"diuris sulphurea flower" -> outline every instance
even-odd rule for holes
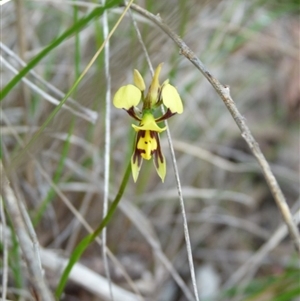
[[[164,81],[160,86],[159,77],[162,65],[161,63],[156,69],[147,93],[145,94],[146,87],[143,79],[138,70],[134,70],[134,85],[130,84],[119,88],[114,97],[113,101],[114,107],[126,110],[130,116],[139,121],[139,125],[131,125],[137,133],[136,136],[134,151],[131,160],[131,168],[134,181],[136,183],[143,160],[149,160],[153,157],[154,166],[163,183],[166,173],[166,162],[160,146],[159,134],[167,128],[158,126],[158,124],[176,114],[180,114],[184,111],[181,99],[175,87],[169,84],[169,80]],[[157,110],[162,103],[166,108],[165,114],[157,118],[152,114]],[[142,107],[141,111],[137,106],[142,100]]]

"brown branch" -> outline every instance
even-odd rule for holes
[[[6,175],[1,160],[0,162],[1,186],[1,195],[3,194],[7,210],[13,223],[14,228],[16,232],[22,252],[24,259],[25,259],[29,274],[31,278],[31,282],[40,300],[47,301],[54,301],[54,298],[51,293],[47,285],[44,280],[38,261],[33,250],[33,245],[30,239],[26,230],[26,226],[23,219],[17,199],[14,192],[9,185],[9,181]]]
[[[300,254],[300,237],[299,232],[293,220],[291,213],[284,196],[272,171],[258,144],[251,133],[249,128],[245,122],[245,120],[238,110],[233,100],[230,95],[229,87],[223,85],[206,69],[204,65],[194,53],[177,34],[175,34],[161,18],[159,15],[154,15],[146,10],[137,5],[133,4],[132,3],[131,8],[156,24],[160,28],[176,43],[180,50],[180,54],[184,55],[205,77],[211,84],[223,101],[239,128],[242,136],[248,145],[251,151],[256,158],[261,168],[268,185],[279,209],[288,228],[290,235],[299,254]]]

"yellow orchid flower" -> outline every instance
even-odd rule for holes
[[[183,111],[183,107],[181,99],[175,87],[169,84],[169,80],[166,80],[161,86],[159,83],[159,75],[163,64],[159,64],[155,71],[146,96],[143,95],[146,88],[144,81],[138,70],[134,69],[134,85],[130,85],[122,86],[116,93],[113,99],[113,103],[116,108],[125,109],[130,116],[139,121],[139,125],[131,125],[137,133],[135,143],[134,151],[131,160],[131,168],[134,181],[136,183],[143,160],[149,160],[153,157],[154,166],[163,183],[166,173],[166,165],[165,158],[162,153],[160,145],[159,134],[164,131],[167,127],[161,128],[156,124],[167,119],[176,114],[181,114]],[[158,108],[161,103],[166,107],[166,113],[156,119],[153,115],[154,110]],[[143,104],[141,112],[137,107],[141,100]]]

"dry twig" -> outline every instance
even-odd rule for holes
[[[279,186],[277,181],[270,168],[269,164],[260,149],[259,145],[254,138],[249,128],[246,123],[244,118],[238,110],[233,100],[230,95],[230,91],[229,87],[223,85],[210,73],[199,59],[180,37],[171,30],[166,23],[165,24],[159,15],[156,16],[137,5],[133,4],[132,3],[131,8],[156,24],[161,29],[176,43],[180,50],[180,54],[184,55],[205,77],[211,84],[223,101],[240,130],[242,136],[260,165],[265,178],[273,196],[287,226],[291,237],[294,243],[296,249],[300,254],[300,237],[299,232],[293,220],[291,213],[284,196]]]
[[[17,234],[22,252],[28,268],[29,273],[31,277],[31,282],[34,287],[37,294],[40,300],[49,301],[55,301],[43,277],[40,267],[39,263],[36,258],[31,241],[26,230],[26,228],[18,202],[14,192],[9,185],[9,181],[6,175],[1,160],[0,162],[0,172],[2,177],[1,188],[1,194],[3,193],[5,197],[6,207],[13,222],[14,227]]]

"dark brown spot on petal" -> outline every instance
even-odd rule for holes
[[[145,136],[145,131],[141,130],[139,130],[137,134],[135,146],[135,152],[138,152],[139,156],[140,156],[141,153],[145,153],[145,150],[141,149],[140,150],[137,146],[140,139],[140,138],[144,138]]]
[[[139,130],[138,133],[138,137],[137,135],[138,140],[137,141],[142,137],[143,139],[145,137],[146,131],[144,130]]]
[[[142,158],[141,153],[143,153],[146,151],[137,148],[137,146],[138,142],[141,137],[145,136],[145,131],[138,131],[136,138],[135,147],[133,155],[133,163],[135,164],[137,161],[137,165],[140,167],[142,162]]]
[[[157,158],[156,159],[158,164],[158,160],[159,158],[162,164],[164,162],[164,158],[161,151],[160,142],[159,136],[157,132],[155,132],[155,138],[157,142],[157,146],[156,155]]]
[[[158,132],[152,131],[150,129],[150,136],[152,139],[156,139],[156,138],[155,134]]]

